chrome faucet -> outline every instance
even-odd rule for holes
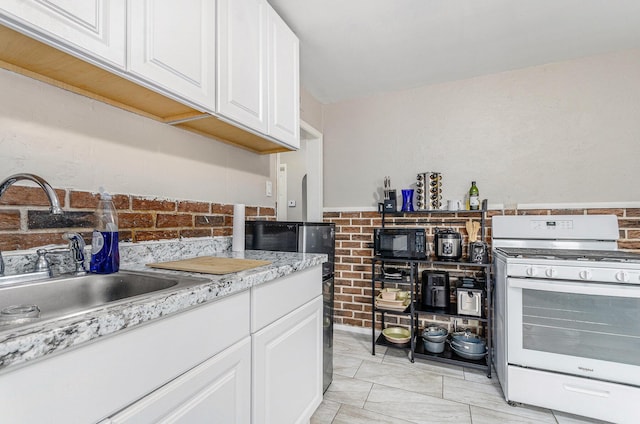
[[[63,235],[63,238],[69,241],[69,248],[73,260],[75,265],[75,274],[78,275],[85,274],[88,272],[85,266],[85,259],[84,250],[86,245],[84,240],[80,234],[73,232],[68,232]]]
[[[50,211],[52,214],[61,215],[63,212],[60,206],[59,200],[54,190],[49,183],[42,178],[36,175],[27,173],[18,173],[20,174],[15,174],[5,179],[0,185],[0,199],[10,185],[21,180],[29,180],[39,185],[45,192],[50,204]],[[4,275],[4,262],[0,251],[0,276]]]
[[[52,248],[48,249],[42,248],[36,251],[38,256],[35,264],[34,272],[38,273],[45,272],[51,277],[53,274],[50,263],[46,255],[49,254],[70,252],[75,266],[74,275],[83,275],[88,272],[84,264],[85,260],[84,250],[86,245],[81,235],[74,232],[67,232],[69,233],[64,233],[63,238],[69,241],[68,248]]]

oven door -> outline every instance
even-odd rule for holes
[[[508,317],[507,358],[509,364],[564,373],[640,386],[640,304],[640,287],[636,286],[518,278],[507,278]]]

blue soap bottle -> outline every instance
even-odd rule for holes
[[[99,203],[95,212],[95,228],[93,232],[90,266],[90,272],[100,274],[108,274],[117,272],[119,269],[119,250],[118,246],[119,240],[117,212],[109,194],[101,191]]]

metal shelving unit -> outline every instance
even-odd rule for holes
[[[483,264],[459,261],[441,261],[426,259],[409,259],[373,257],[371,286],[372,292],[372,354],[375,355],[376,345],[408,350],[413,363],[416,358],[486,370],[487,377],[491,378],[492,326],[492,292],[491,263]],[[437,269],[453,267],[457,270],[475,269],[485,276],[485,311],[483,316],[479,317],[458,314],[455,309],[444,310],[435,308],[426,310],[420,309],[419,294],[419,273],[421,269]],[[479,360],[470,360],[456,355],[446,343],[444,353],[436,354],[425,351],[419,330],[420,316],[431,315],[477,321],[483,326],[487,345],[487,355]],[[444,211],[440,210],[428,211],[381,213],[384,228],[387,216],[403,217],[410,216],[407,220],[397,220],[392,225],[410,224],[411,225],[422,224],[426,225],[464,223],[471,219],[480,220],[480,239],[485,240],[487,201],[483,200],[482,209],[475,211]],[[403,311],[390,310],[376,307],[376,283],[380,283],[383,289],[385,284],[406,285],[410,293],[410,305]],[[382,334],[376,337],[376,314],[380,314],[380,320],[384,329],[387,316],[403,316],[409,319],[411,335],[410,342],[400,345],[388,342]],[[401,280],[388,278],[376,271],[377,265],[383,267],[387,264],[400,265],[408,270],[406,278]],[[438,221],[433,215],[447,216],[456,213],[465,215],[460,220],[444,219]]]

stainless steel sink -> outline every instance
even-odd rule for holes
[[[61,277],[24,283],[8,284],[0,287],[0,330],[42,320],[89,311],[94,308],[154,292],[171,289],[178,289],[201,284],[207,281],[200,278],[163,275],[152,272],[122,272],[104,275],[94,274]]]

